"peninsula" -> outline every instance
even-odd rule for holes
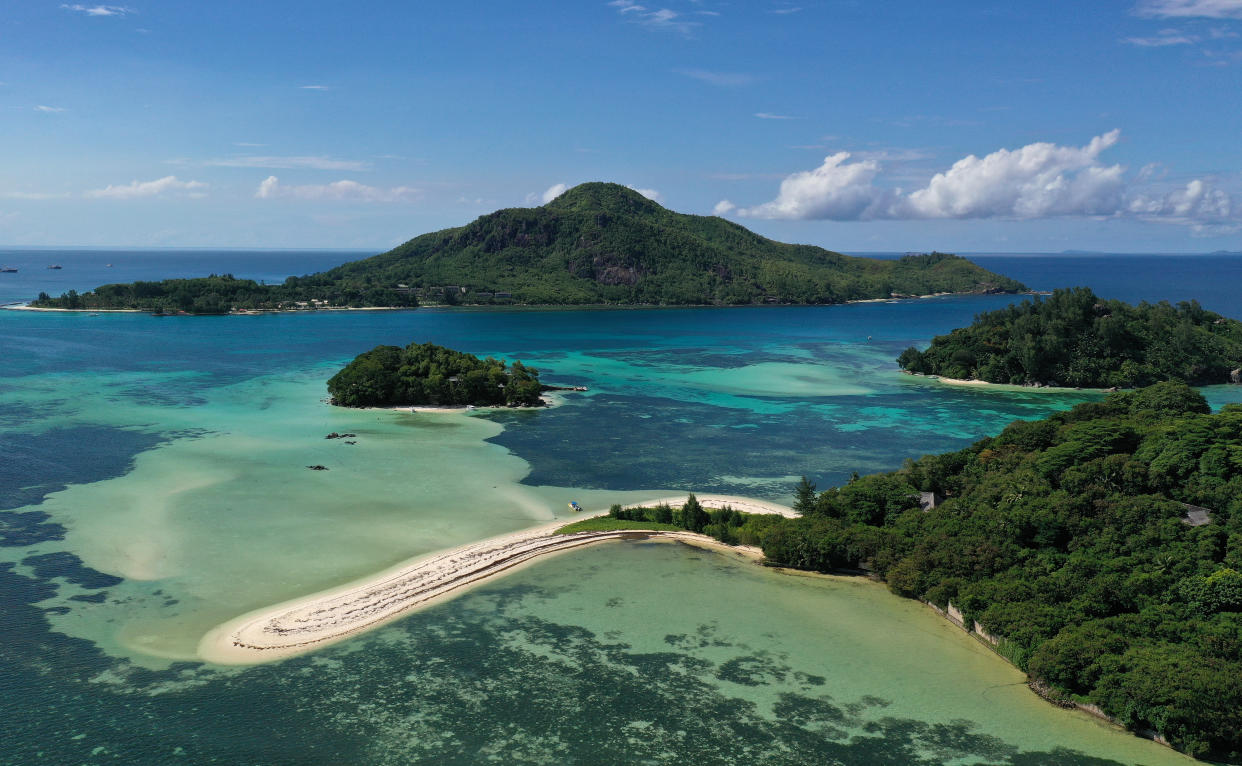
[[[1198,386],[1242,381],[1242,322],[1207,311],[1194,302],[1129,305],[1120,301],[1100,299],[1087,287],[1057,290],[1046,300],[1034,299],[978,316],[972,325],[935,338],[925,352],[911,346],[897,360],[905,371],[964,381],[976,380],[985,383],[1093,388],[1132,388],[1172,380]]]
[[[679,530],[605,530],[557,534],[568,523],[563,520],[420,558],[351,585],[249,613],[213,629],[198,645],[201,658],[223,664],[251,664],[271,661],[303,653],[349,637],[444,600],[539,557],[597,543],[637,536],[659,536],[717,549],[723,547],[712,537]],[[793,515],[791,508],[747,498],[705,495],[694,501],[710,508],[742,508],[751,513]],[[674,497],[653,501],[658,504],[679,503],[688,498]],[[760,554],[756,549],[739,549],[740,553],[756,559]],[[595,511],[585,516],[601,516],[608,511]]]
[[[1242,748],[1242,406],[1232,404],[1213,414],[1200,394],[1181,383],[1165,382],[1141,390],[1118,392],[1040,421],[1015,421],[999,434],[958,452],[922,457],[896,472],[868,475],[818,494],[805,478],[797,493],[798,518],[648,509],[615,511],[612,518],[688,529],[727,542],[759,544],[769,564],[821,572],[863,571],[886,582],[895,594],[924,601],[982,638],[1030,677],[1032,688],[1056,704],[1087,709],[1198,757],[1221,756],[1234,763]]]
[[[481,217],[465,226],[424,234],[390,251],[312,275],[290,278],[280,285],[264,285],[227,275],[101,286],[85,294],[70,291],[56,298],[42,293],[30,304],[34,307],[89,310],[126,308],[166,313],[214,314],[245,310],[289,310],[346,307],[413,307],[422,303],[496,305],[702,305],[823,304],[947,293],[1016,293],[1025,289],[1022,283],[988,271],[959,256],[937,253],[886,259],[852,257],[813,246],[786,244],[767,239],[723,218],[676,213],[626,187],[609,183],[586,183],[569,190],[542,207],[503,209]]]

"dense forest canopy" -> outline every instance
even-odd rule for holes
[[[515,360],[511,366],[490,357],[485,359],[429,343],[413,343],[404,347],[381,345],[361,354],[328,381],[327,385],[333,404],[354,407],[381,406],[538,406],[542,404],[538,371]]]
[[[223,314],[239,310],[262,310],[358,307],[415,307],[418,303],[414,295],[363,283],[340,283],[330,287],[310,288],[294,284],[268,285],[237,278],[230,274],[214,275],[207,277],[103,285],[90,292],[79,294],[73,289],[56,298],[42,292],[31,304],[36,307],[87,310],[137,309],[162,314]]]
[[[424,234],[388,252],[308,276],[291,277],[280,285],[262,285],[229,277],[106,285],[88,293],[38,297],[32,305],[49,308],[133,309],[211,313],[237,309],[356,306],[414,306],[419,302],[443,304],[574,304],[665,305],[826,304],[859,299],[955,292],[1018,292],[1022,284],[979,267],[964,258],[942,253],[909,256],[894,260],[851,257],[813,246],[778,243],[721,218],[674,213],[622,185],[590,182],[574,188],[542,207],[505,209],[481,217],[466,226]]]
[[[1030,675],[1035,686],[1054,699],[1093,704],[1134,730],[1153,730],[1192,755],[1242,756],[1242,406],[1230,405],[1213,415],[1201,395],[1181,383],[1166,382],[1135,391],[1120,392],[1037,422],[1016,421],[999,434],[958,452],[923,457],[892,473],[870,475],[818,494],[806,480],[798,493],[801,518],[663,509],[620,511],[620,517],[680,524],[731,542],[759,544],[771,563],[815,571],[864,569],[885,580],[894,593],[956,608],[1001,641],[997,649]]]
[[[953,378],[973,378],[993,383],[1061,385],[1075,387],[1137,387],[1165,380],[1179,380],[1195,386],[1229,382],[1231,373],[1242,365],[1242,323],[1205,310],[1193,301],[1172,306],[1166,302],[1133,306],[1120,301],[1099,299],[1089,288],[1057,289],[1047,300],[1035,299],[978,316],[972,325],[935,338],[925,352],[910,347],[897,360],[904,370]]]

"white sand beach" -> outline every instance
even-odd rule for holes
[[[357,634],[446,599],[540,557],[610,540],[656,537],[671,539],[754,558],[762,557],[759,549],[725,545],[710,537],[682,531],[616,530],[557,535],[556,531],[570,522],[559,521],[447,550],[404,563],[357,582],[245,614],[210,631],[199,644],[199,657],[220,664],[251,664],[267,662],[310,651]],[[789,516],[797,515],[787,506],[751,498],[717,495],[697,496],[704,508],[730,507],[748,513],[773,513]],[[662,503],[681,505],[687,497],[681,495],[642,503],[645,507]],[[583,513],[581,518],[604,515],[605,509]]]

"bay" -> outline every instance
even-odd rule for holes
[[[1035,699],[1014,670],[933,615],[866,582],[786,577],[680,546],[619,544],[561,556],[344,645],[271,666],[230,670],[196,662],[194,642],[210,626],[239,612],[367,574],[413,555],[547,520],[574,498],[586,505],[690,489],[786,500],[801,474],[827,487],[857,472],[893,469],[907,456],[958,448],[1018,417],[1033,418],[1096,396],[1089,393],[1005,393],[951,388],[897,374],[892,361],[900,351],[1014,299],[1007,296],[969,296],[830,307],[581,311],[432,310],[193,318],[0,312],[0,431],[6,459],[0,474],[0,703],[11,761],[164,763],[181,755],[197,763],[645,763],[1182,763],[1187,758]],[[323,403],[323,381],[343,362],[374,345],[418,340],[533,363],[548,381],[589,387],[543,412],[434,416],[336,410]],[[1133,300],[1202,295],[1206,306],[1237,316],[1235,306],[1215,305],[1242,259],[1210,256],[1179,272],[1146,255],[1083,261],[1051,256],[984,263],[1042,289],[1072,277],[1107,296]],[[96,264],[71,273],[69,264],[110,257],[117,280],[191,274],[185,253],[145,254],[141,263],[100,252],[57,254],[56,289],[90,289]],[[320,253],[218,253],[191,267],[266,279],[317,269]],[[1206,390],[1215,405],[1242,399],[1236,386]],[[358,433],[355,446],[322,439],[330,430]]]

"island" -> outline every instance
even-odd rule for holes
[[[963,450],[910,461],[899,471],[865,476],[819,494],[805,478],[797,491],[796,518],[687,507],[612,508],[614,524],[596,523],[591,529],[683,528],[727,543],[759,545],[769,565],[819,572],[853,573],[881,579],[897,595],[924,601],[1027,673],[1031,688],[1055,704],[1087,710],[1198,757],[1220,756],[1234,763],[1242,752],[1242,405],[1229,405],[1213,415],[1201,394],[1179,382],[1165,382],[1135,391],[1122,391],[1036,422],[1019,421]]]
[[[349,407],[390,407],[413,406],[452,407],[480,406],[535,407],[545,404],[539,395],[546,389],[539,381],[538,371],[515,360],[511,365],[491,357],[484,359],[430,343],[413,343],[405,347],[381,345],[359,355],[327,382],[332,404]]]
[[[1197,302],[1128,305],[1120,301],[1100,299],[1087,287],[1055,290],[1045,301],[1037,297],[996,311],[980,314],[972,325],[935,338],[925,352],[911,346],[898,357],[899,366],[907,372],[988,383],[1089,388],[1133,388],[1171,379],[1198,386],[1242,381],[1242,322],[1203,309]]]
[[[586,182],[540,207],[504,209],[482,216],[467,225],[421,235],[388,252],[272,286],[227,275],[105,285],[85,293],[70,291],[58,297],[41,294],[30,305],[35,308],[79,310],[140,310],[164,313],[210,314],[249,311],[349,308],[409,308],[419,305],[706,305],[825,304],[949,293],[1017,293],[1026,289],[1021,283],[986,270],[959,256],[936,252],[891,259],[852,257],[814,246],[779,243],[722,218],[675,213],[623,185]]]

